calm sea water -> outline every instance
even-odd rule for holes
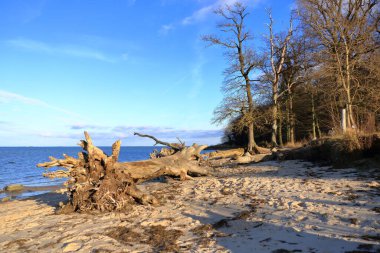
[[[81,147],[0,147],[0,189],[10,184],[22,184],[26,186],[46,186],[62,184],[66,179],[51,179],[45,178],[41,175],[46,171],[42,168],[38,168],[35,166],[39,163],[49,161],[48,157],[53,156],[57,158],[62,158],[62,154],[66,154],[72,156],[77,157],[77,153],[81,151]],[[160,147],[121,147],[119,161],[132,161],[148,159],[151,152]],[[99,147],[107,154],[111,154],[111,147]],[[42,192],[34,192],[32,193],[23,193],[21,197],[31,196]],[[4,194],[0,194],[0,198],[7,196]]]

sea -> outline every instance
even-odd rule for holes
[[[6,186],[12,184],[20,184],[33,187],[62,185],[62,183],[68,179],[51,179],[43,177],[45,170],[44,168],[38,168],[36,164],[49,161],[49,156],[52,156],[56,158],[63,158],[62,154],[66,154],[75,157],[82,149],[79,147],[0,147],[0,191]],[[130,161],[134,161],[148,159],[151,152],[155,149],[159,149],[161,147],[153,146],[142,146],[134,147],[129,146],[125,147],[121,147],[119,158],[119,162]],[[43,191],[34,191],[30,192],[21,192],[16,195],[12,195],[13,198],[23,198],[43,193]],[[111,154],[112,147],[100,147],[107,155]],[[0,199],[9,196],[6,192],[0,192]],[[54,168],[51,170],[58,169],[59,168]]]

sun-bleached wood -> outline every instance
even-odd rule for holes
[[[85,140],[80,141],[79,145],[83,148],[83,152],[78,153],[78,159],[64,154],[64,159],[57,159],[53,157],[49,157],[50,161],[36,165],[43,168],[61,167],[66,169],[45,173],[44,175],[51,178],[62,177],[68,177],[69,179],[66,183],[69,201],[65,208],[71,211],[84,211],[93,210],[108,211],[125,209],[130,203],[137,202],[144,204],[158,204],[157,199],[149,194],[141,191],[136,185],[142,182],[156,178],[165,175],[178,177],[182,180],[191,179],[191,175],[207,175],[209,171],[204,167],[200,166],[200,152],[208,146],[194,144],[189,147],[183,147],[181,150],[170,156],[154,159],[131,162],[118,162],[121,141],[116,141],[112,146],[112,153],[109,157],[102,150],[95,146],[89,134],[84,131]]]

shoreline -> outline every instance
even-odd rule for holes
[[[162,250],[185,252],[189,251],[206,252],[273,252],[277,250],[297,250],[319,252],[342,252],[366,249],[369,252],[376,252],[380,247],[380,237],[378,233],[380,226],[380,184],[372,180],[373,172],[354,169],[337,170],[330,167],[319,167],[310,163],[294,160],[279,162],[271,161],[248,165],[215,168],[214,177],[203,177],[181,182],[172,180],[167,183],[153,182],[138,187],[145,187],[160,199],[161,204],[157,207],[136,205],[122,213],[83,214],[77,213],[55,215],[55,211],[62,195],[51,193],[22,200],[0,203],[0,214],[4,221],[0,225],[0,248],[14,252],[32,251],[47,252],[56,251],[71,252],[155,252]]]
[[[9,185],[8,185],[1,190],[0,191],[0,202],[4,202],[9,201],[26,199],[35,196],[41,195],[46,193],[55,192],[65,188],[62,184],[51,185],[43,186],[45,185],[37,186],[30,186],[18,184],[13,184]],[[18,188],[15,190],[5,190],[5,189],[10,186],[15,186]]]

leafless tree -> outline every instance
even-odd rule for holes
[[[347,110],[347,127],[356,127],[356,121],[353,107],[357,106],[356,101],[356,94],[361,85],[357,76],[355,76],[355,70],[359,67],[363,60],[363,56],[375,50],[378,46],[373,39],[375,33],[378,33],[379,17],[379,4],[378,0],[298,0],[299,9],[305,31],[319,42],[320,48],[318,55],[320,62],[320,68],[324,70],[326,75],[333,76],[338,86],[337,90],[344,99]]]
[[[247,152],[258,152],[258,148],[254,136],[254,103],[252,93],[252,89],[253,81],[251,76],[253,71],[258,65],[256,54],[248,44],[248,41],[252,39],[252,34],[245,28],[245,20],[249,14],[246,6],[238,2],[232,5],[227,5],[215,12],[223,18],[223,22],[217,25],[218,30],[221,32],[222,36],[210,35],[203,36],[203,40],[210,43],[210,45],[219,45],[225,49],[226,57],[230,64],[225,73],[225,81],[222,89],[225,94],[225,98],[221,105],[216,110],[216,121],[220,121],[237,114],[242,114],[242,123],[248,127],[248,143]]]
[[[278,144],[277,140],[278,132],[279,108],[279,98],[285,94],[287,90],[280,91],[279,87],[280,79],[286,57],[288,51],[287,48],[293,32],[292,18],[290,19],[290,23],[288,31],[285,37],[274,33],[273,28],[274,23],[271,11],[268,9],[269,22],[268,26],[269,34],[267,38],[268,42],[269,50],[269,54],[268,58],[269,66],[264,69],[266,79],[268,79],[271,87],[272,101],[272,129],[271,142],[273,146],[277,146]]]
[[[294,95],[296,86],[304,84],[307,78],[307,74],[313,66],[313,62],[310,58],[310,50],[312,50],[313,44],[301,33],[294,32],[288,43],[286,56],[285,57],[283,69],[281,74],[280,87],[280,94],[284,93],[280,99],[285,106],[286,130],[287,142],[294,144],[295,140],[295,133],[296,131],[295,126]]]

